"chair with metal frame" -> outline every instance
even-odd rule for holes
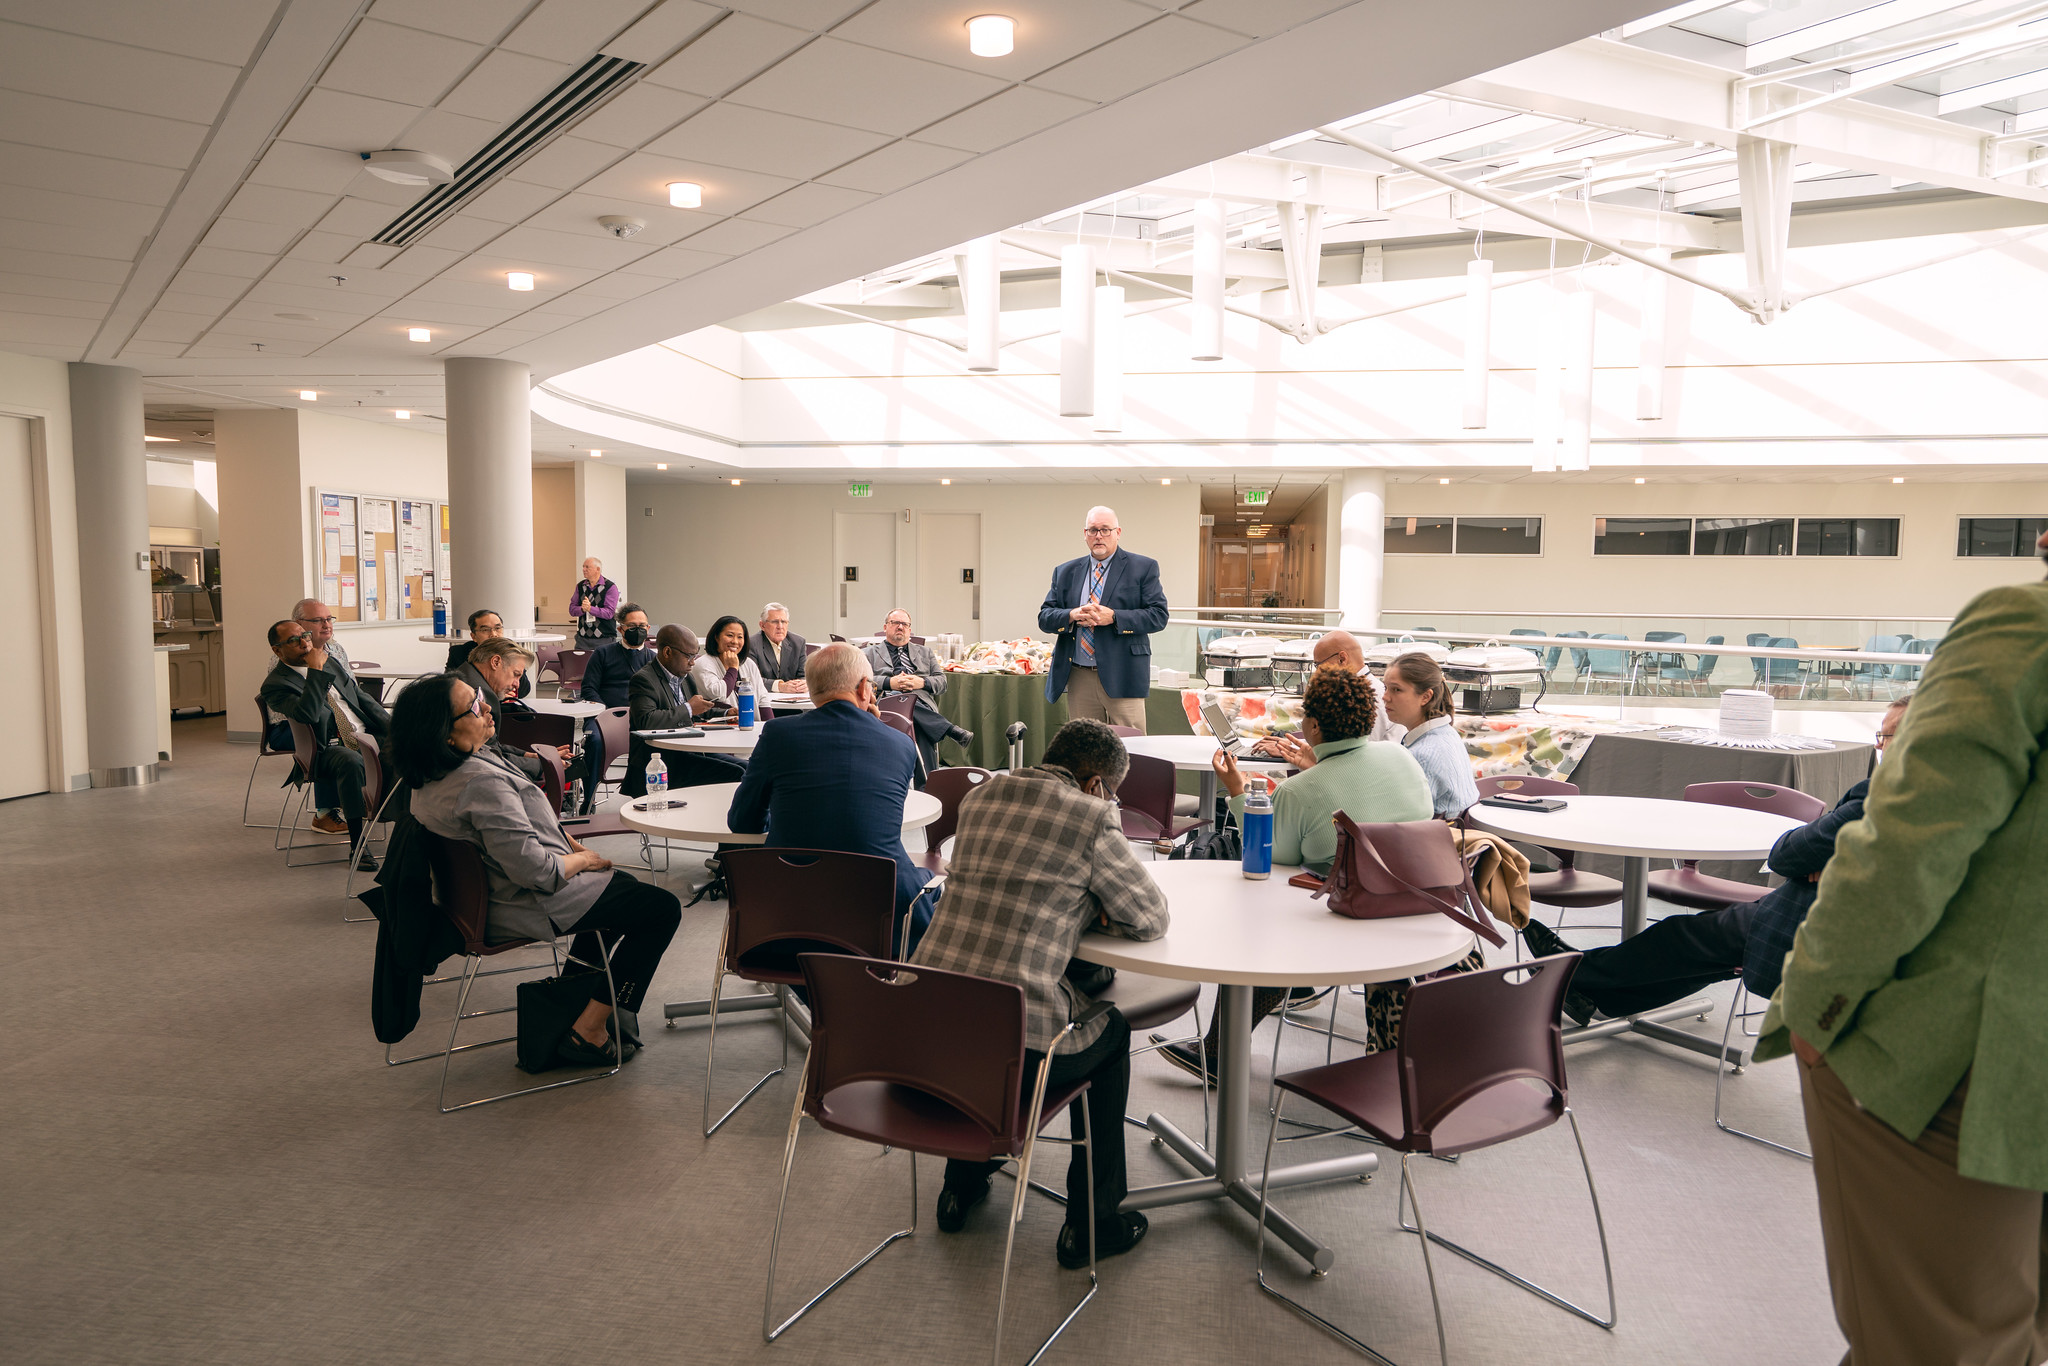
[[[601,788],[608,783],[615,789],[623,781],[628,760],[630,744],[630,709],[625,707],[609,708],[592,719],[603,742],[605,759],[604,772],[591,774],[585,780],[592,792],[601,797]],[[616,778],[611,776],[615,768],[618,774]]]
[[[925,852],[912,856],[913,860],[935,873],[943,873],[946,865],[942,852],[944,841],[952,836],[957,828],[960,804],[970,793],[993,777],[991,770],[968,766],[942,768],[928,776],[924,791],[941,802],[941,812],[938,818],[924,828]]]
[[[294,750],[271,748],[270,737],[275,721],[267,707],[259,696],[255,701],[260,727],[258,734],[258,748],[245,789],[245,799],[241,822],[247,828],[261,828],[266,824],[277,827],[282,821],[260,823],[249,820],[249,806],[253,792],[253,782],[263,760],[270,757],[294,757]],[[290,804],[292,794],[287,793],[283,800],[285,806]]]
[[[1693,910],[1711,911],[1759,899],[1771,889],[1767,886],[1713,877],[1698,872],[1698,860],[1684,860],[1675,868],[1653,870],[1647,875],[1650,896]],[[1805,822],[1816,820],[1827,811],[1827,802],[1793,789],[1762,782],[1728,781],[1690,784],[1684,789],[1683,800],[1765,812]]]
[[[661,869],[655,869],[652,856],[653,842],[649,836],[624,824],[618,810],[607,810],[583,817],[561,811],[567,797],[566,767],[557,749],[545,744],[530,747],[542,764],[541,786],[557,812],[564,832],[580,840],[618,836],[637,837],[641,847],[641,861],[652,871],[667,872],[667,840],[663,840],[664,861]]]
[[[708,1139],[763,1087],[786,1069],[788,1030],[781,1011],[765,1014],[776,1026],[781,1039],[781,1061],[714,1122],[711,1117],[716,1038],[723,984],[728,975],[783,991],[804,981],[797,955],[821,950],[879,959],[893,958],[900,929],[895,906],[896,863],[887,857],[814,849],[752,847],[726,850],[719,855],[727,887],[727,914],[715,966],[711,993],[703,1108],[703,1133]]]
[[[1542,666],[1546,674],[1555,670],[1563,648],[1559,646],[1550,646],[1547,651],[1537,651],[1543,658]],[[1546,631],[1534,628],[1511,628],[1508,634],[1512,636],[1527,636],[1542,637],[1548,635]]]
[[[1677,683],[1688,685],[1695,696],[1699,695],[1702,684],[1710,684],[1719,660],[1719,655],[1700,654],[1696,656],[1697,663],[1691,669],[1684,666],[1682,656],[1672,656],[1679,661],[1675,666],[1659,666],[1657,676],[1660,681],[1669,684]],[[1707,635],[1703,644],[1718,646],[1725,643],[1724,635]]]
[[[1591,651],[1576,647],[1558,647],[1568,648],[1573,672],[1572,682],[1583,689],[1585,679],[1591,667]],[[1582,630],[1557,632],[1557,639],[1590,639],[1589,632]]]
[[[1587,665],[1582,682],[1588,692],[1594,682],[1613,683],[1624,693],[1632,693],[1635,676],[1635,653],[1629,650],[1596,649],[1586,651]],[[1594,633],[1589,639],[1597,641],[1627,640],[1626,635],[1619,633]]]
[[[897,699],[883,699],[878,705],[880,712],[880,720],[912,741],[916,757],[916,784],[921,790],[929,780],[929,772],[926,765],[922,748],[918,746],[915,727],[908,714],[907,706],[899,707],[890,705]]]
[[[1658,653],[1632,656],[1631,683],[1630,692],[1634,691],[1635,683],[1646,675],[1652,679],[1661,681],[1667,668],[1684,669],[1682,655]],[[1687,644],[1687,634],[1675,631],[1645,631],[1642,637],[1646,642]]]
[[[1569,1096],[1558,1011],[1580,954],[1575,953],[1415,982],[1407,992],[1401,1036],[1393,1050],[1276,1077],[1280,1091],[1307,1099],[1348,1122],[1331,1133],[1364,1135],[1402,1154],[1397,1220],[1403,1231],[1419,1235],[1437,1330],[1440,1360],[1448,1362],[1447,1341],[1430,1248],[1431,1242],[1606,1330],[1616,1322],[1611,1256],[1594,1180]],[[1416,1156],[1453,1157],[1548,1129],[1560,1119],[1568,1119],[1588,1185],[1605,1268],[1608,1304],[1604,1318],[1427,1229],[1410,1162]],[[1272,1156],[1276,1140],[1293,1142],[1330,1135],[1314,1132],[1279,1140],[1277,1122],[1269,1136],[1262,1182],[1255,1278],[1260,1289],[1348,1344],[1382,1362],[1388,1359],[1349,1332],[1268,1281],[1265,1265]],[[1416,1204],[1416,1223],[1406,1222],[1405,1205]]]
[[[1177,773],[1171,761],[1141,754],[1130,754],[1128,771],[1117,792],[1122,830],[1128,840],[1151,843],[1155,853],[1166,852],[1187,833],[1212,823],[1205,815],[1183,816],[1177,813]]]
[[[1093,1136],[1083,1107],[1081,1136],[1064,1140],[1040,1134],[1048,1119],[1086,1095],[1086,1080],[1048,1090],[1053,1045],[1026,1086],[1026,1016],[1023,989],[1012,983],[874,958],[805,953],[797,959],[812,1007],[811,1039],[786,1140],[764,1301],[763,1338],[771,1343],[896,1241],[917,1233],[917,1155],[972,1161],[1015,1159],[1020,1170],[1008,1217],[991,1361],[1000,1365],[1010,1266],[1036,1147],[1040,1141],[1083,1148],[1090,1198],[1088,1288],[1028,1359],[1035,1364],[1096,1294],[1098,1286],[1093,1198]],[[911,1157],[910,1227],[894,1232],[779,1324],[774,1315],[776,1262],[801,1123],[806,1114],[826,1131],[906,1152]],[[1068,1023],[1059,1038],[1087,1025],[1113,1008],[1099,1001]]]
[[[1764,659],[1764,684],[1767,689],[1774,686],[1791,686],[1797,683],[1800,698],[1804,697],[1814,675],[1814,670],[1800,660],[1774,657]],[[1767,647],[1778,649],[1798,649],[1801,645],[1796,639],[1788,637],[1772,637],[1766,643]],[[1820,669],[1825,691],[1825,664]]]
[[[1749,994],[1746,985],[1738,979],[1735,996],[1728,1010],[1721,1047],[1716,1056],[1716,1076],[1713,1118],[1716,1127],[1725,1132],[1808,1161],[1812,1161],[1812,1153],[1737,1127],[1723,1119],[1723,1078],[1731,1073],[1728,1064],[1728,1046],[1737,1017],[1746,1019],[1761,1012],[1756,1010],[1746,1011],[1742,1008]],[[1740,1075],[1747,1064],[1738,1063],[1732,1069],[1732,1074]],[[1745,1024],[1743,1033],[1753,1039],[1758,1033]]]
[[[295,763],[303,777],[295,811],[288,797],[285,810],[290,813],[290,825],[285,824],[286,816],[281,813],[274,845],[282,849],[286,856],[286,867],[307,867],[346,861],[342,859],[315,859],[296,864],[292,857],[298,848],[297,835],[303,831],[300,821],[311,802],[314,789],[313,769],[320,747],[310,727],[298,720],[287,720],[293,738]],[[307,847],[333,847],[308,845]],[[347,857],[353,858],[351,849]]]
[[[560,651],[555,660],[558,699],[565,692],[574,695],[579,691],[589,660],[594,652],[590,650],[574,649]]]
[[[1556,872],[1529,874],[1528,885],[1532,902],[1559,907],[1558,928],[1563,927],[1565,909],[1587,909],[1621,902],[1623,885],[1616,879],[1576,869],[1577,851],[1543,848],[1557,862]],[[1499,794],[1569,797],[1579,795],[1578,786],[1562,780],[1512,774],[1477,779],[1476,785],[1482,799]]]
[[[614,1042],[614,1058],[608,1069],[449,1105],[447,1099],[450,1066],[455,1053],[517,1042],[517,1034],[457,1045],[461,1022],[491,1014],[516,1013],[516,1006],[464,1014],[470,993],[478,976],[484,959],[517,949],[546,943],[555,956],[552,963],[496,971],[501,972],[535,971],[561,964],[557,942],[520,938],[491,943],[488,938],[489,881],[479,850],[465,842],[442,838],[421,827],[416,834],[424,840],[438,903],[464,940],[465,963],[446,1049],[394,1060],[387,1044],[386,1063],[394,1066],[442,1057],[443,1067],[437,1104],[443,1114],[616,1075],[622,1065]],[[598,936],[603,962],[581,965],[602,969],[616,1013],[618,997],[610,962],[611,951]],[[428,983],[457,980],[443,977],[428,979]]]
[[[1768,666],[1771,661],[1764,657],[1750,656],[1753,669],[1753,686],[1761,687],[1765,684]],[[1772,639],[1769,632],[1748,633],[1745,638],[1745,644],[1750,647],[1770,647]]]
[[[384,813],[399,784],[391,782],[381,758],[381,748],[373,736],[359,733],[357,740],[364,767],[364,804],[370,815],[362,827],[363,837],[350,851],[348,876],[345,881],[344,900],[353,899],[353,878],[360,869],[362,856],[374,841],[374,831],[383,821]],[[355,917],[344,914],[344,923],[355,923],[375,919],[375,916]]]

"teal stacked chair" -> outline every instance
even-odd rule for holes
[[[1877,663],[1848,665],[1843,670],[1853,685],[1860,683],[1864,689],[1866,697],[1874,696],[1875,684],[1881,680],[1889,683],[1891,666]],[[1862,647],[1865,653],[1902,653],[1906,638],[1898,635],[1877,635],[1867,639]]]
[[[1632,681],[1631,651],[1605,649],[1585,651],[1588,661],[1585,681],[1588,687],[1595,682],[1613,682],[1626,691]],[[1628,640],[1627,636],[1620,633],[1595,633],[1588,638],[1592,640]]]
[[[1667,669],[1684,669],[1683,656],[1675,654],[1658,654],[1639,661],[1637,673],[1647,672],[1650,677],[1662,681]],[[1661,643],[1687,643],[1687,635],[1681,632],[1663,631],[1644,632],[1643,640]]]
[[[1801,660],[1783,658],[1768,658],[1762,661],[1765,666],[1764,681],[1767,685],[1798,685],[1802,698],[1810,681],[1809,671]],[[1778,649],[1796,649],[1800,647],[1797,639],[1786,637],[1772,637],[1764,642],[1767,647]]]
[[[1575,647],[1570,650],[1573,673],[1572,681],[1576,684],[1581,684],[1590,668],[1590,652]],[[1580,630],[1557,633],[1559,639],[1589,639],[1588,632]]]
[[[1768,660],[1762,657],[1751,657],[1753,669],[1753,686],[1760,687],[1765,683]],[[1772,638],[1768,632],[1763,633],[1751,633],[1746,636],[1745,643],[1753,647],[1770,645]]]
[[[1542,656],[1542,666],[1545,672],[1549,673],[1555,670],[1563,647],[1553,646],[1544,652],[1540,652]],[[1541,637],[1547,635],[1546,631],[1530,628],[1511,628],[1509,636],[1528,636]]]
[[[1682,684],[1688,686],[1694,695],[1700,695],[1701,685],[1710,685],[1714,671],[1718,664],[1719,655],[1696,655],[1696,665],[1689,669],[1683,666],[1682,657],[1676,657],[1681,662],[1675,667],[1661,667],[1658,672],[1659,679],[1668,684]],[[1710,635],[1705,639],[1704,644],[1716,646],[1724,644],[1725,638],[1720,635]]]
[[[1907,639],[1900,652],[1919,655],[1932,655],[1938,643],[1938,638],[1932,639]],[[1892,678],[1895,683],[1915,683],[1921,678],[1923,666],[1915,665],[1894,665]]]

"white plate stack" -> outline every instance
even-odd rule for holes
[[[1734,739],[1761,740],[1769,738],[1773,732],[1773,697],[1764,691],[1730,689],[1721,694],[1718,728],[1721,734]]]

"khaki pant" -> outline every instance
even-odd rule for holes
[[[1071,670],[1065,696],[1069,705],[1070,717],[1074,719],[1094,719],[1144,732],[1146,725],[1146,698],[1113,698],[1104,692],[1096,669],[1076,667]]]
[[[1810,1068],[1801,1062],[1802,1097],[1812,1146],[1822,1232],[1838,1324],[1851,1345],[1842,1366],[1931,1366],[1935,1363],[1970,1363],[1974,1366],[2036,1366],[2048,1357],[2048,1309],[2042,1298],[2044,1260],[2048,1262],[2048,1230],[2043,1227],[2043,1193],[1964,1178],[1957,1171],[1958,1131],[1968,1088],[1967,1077],[1915,1143],[1860,1108],[1842,1081],[1824,1061]]]

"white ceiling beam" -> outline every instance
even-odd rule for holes
[[[2035,53],[2029,70],[1937,96],[1936,115],[1944,115],[2033,93],[2048,89],[2048,50]]]
[[[1689,1],[1623,24],[1616,33],[1619,38],[1626,39],[1654,29],[1680,23],[1706,13],[1726,7],[1735,0],[1687,0]]]
[[[1453,133],[1445,134],[1403,147],[1402,151],[1418,160],[1429,160],[1452,157],[1490,144],[1547,130],[1552,127],[1551,120],[1526,114],[1507,114],[1499,118]]]
[[[1957,0],[1887,0],[1839,17],[1814,23],[1749,44],[1745,50],[1744,68],[1753,71],[1772,62],[1788,59],[1823,48],[1841,45],[1957,7]]]
[[[1188,241],[1104,237],[1085,233],[1082,239],[1095,247],[1098,268],[1142,273],[1190,275],[1193,267]],[[1233,247],[1225,249],[1225,277],[1284,281],[1287,277],[1278,252]],[[1075,234],[1027,228],[1007,229],[1000,235],[1006,244],[1034,250],[1039,254],[1056,260],[1061,247],[1075,242]],[[1025,257],[1004,260],[1005,269],[1046,269],[1046,262]]]

